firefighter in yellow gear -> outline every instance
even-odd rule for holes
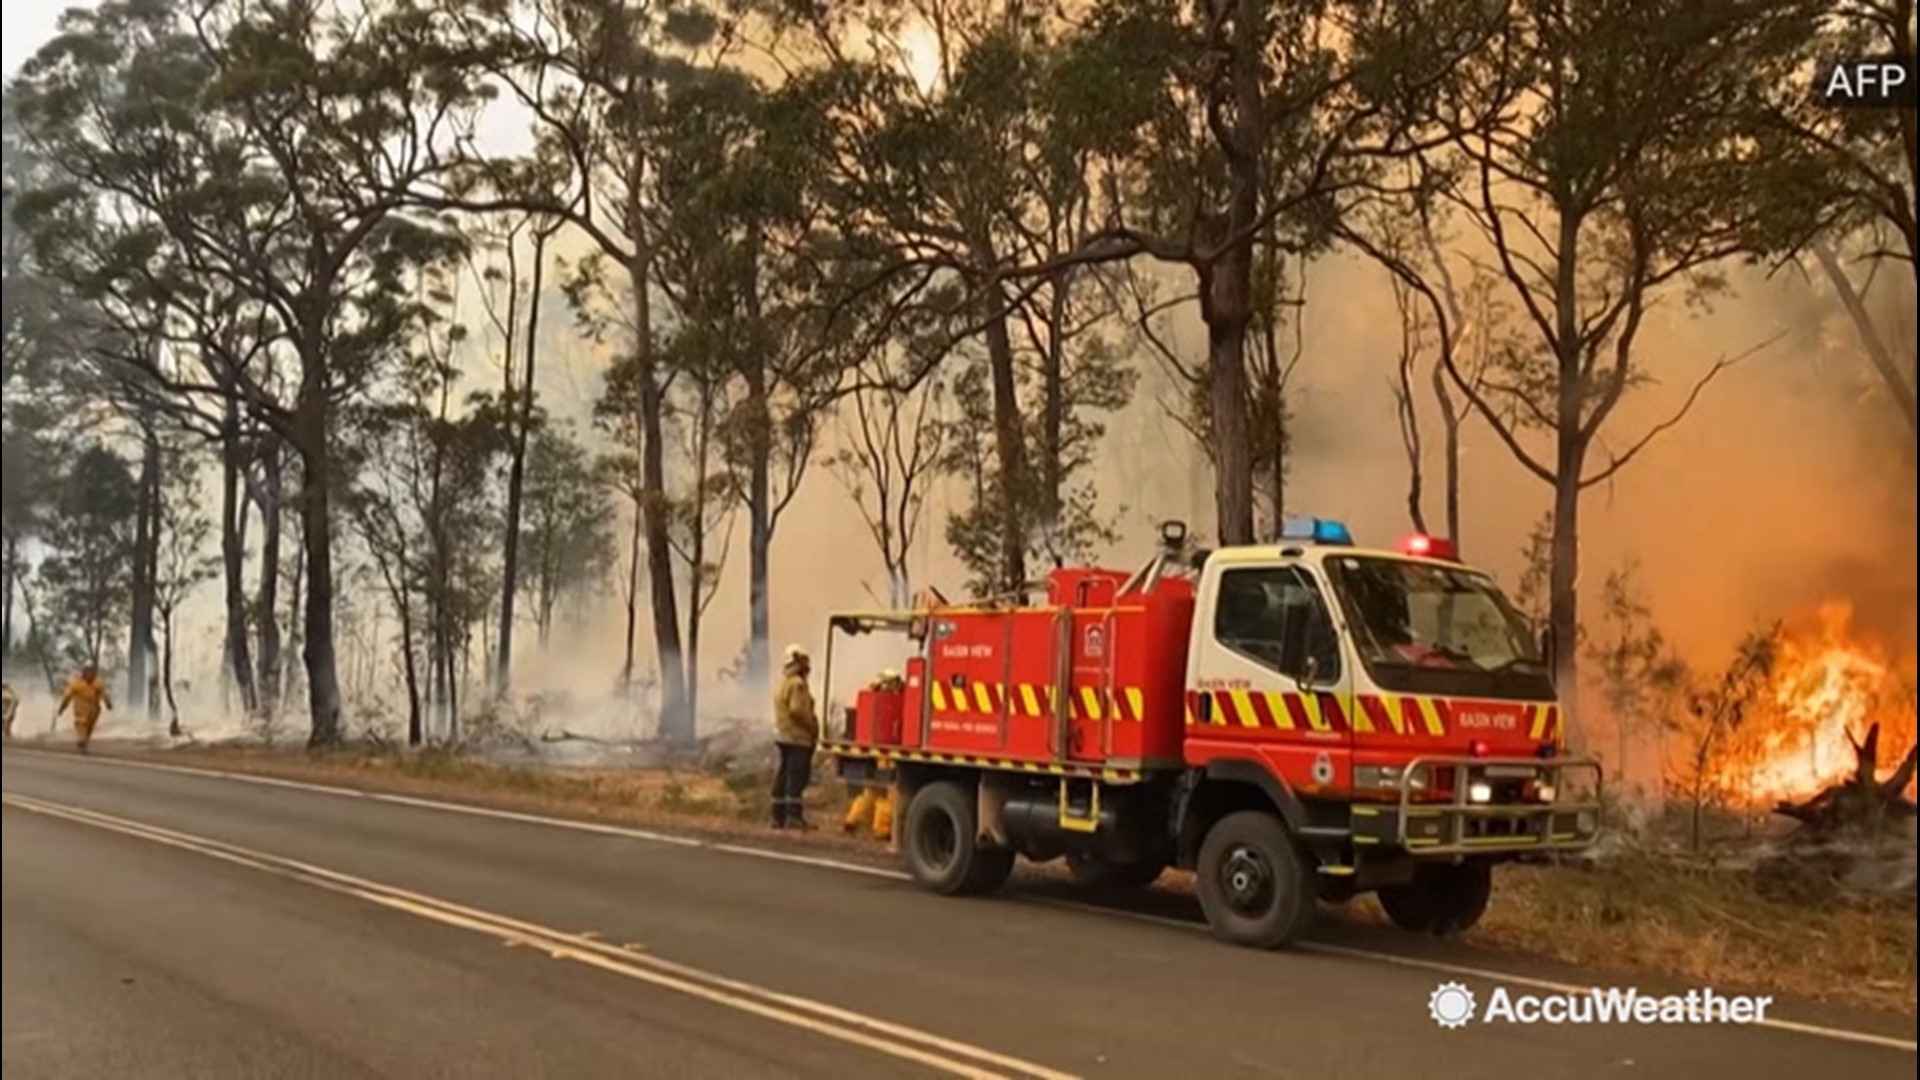
[[[778,765],[774,781],[773,802],[773,827],[810,832],[804,809],[804,795],[811,781],[812,763],[819,741],[820,729],[813,696],[808,680],[811,672],[811,659],[803,648],[794,644],[787,649],[783,676],[776,689],[773,702]]]
[[[19,700],[15,692],[9,683],[0,682],[0,711],[4,718],[4,739],[10,740],[19,705]]]
[[[93,732],[103,712],[113,708],[111,697],[95,665],[88,664],[69,682],[56,713],[56,718],[72,709],[77,751],[87,754]]]
[[[870,823],[872,835],[883,840],[891,840],[895,808],[895,793],[891,787],[863,785],[852,802],[843,823],[843,829],[849,835],[855,835],[862,826]],[[905,688],[905,681],[896,671],[883,671],[870,685],[871,689],[878,691],[899,691]]]

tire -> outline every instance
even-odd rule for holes
[[[980,847],[974,789],[951,782],[939,782],[921,790],[910,804],[903,831],[906,860],[913,877],[925,888],[945,896],[978,896],[993,893],[1005,884],[1013,868],[1015,856],[1011,850]]]
[[[1271,813],[1244,811],[1226,816],[1209,830],[1199,853],[1197,881],[1202,906],[1214,935],[1230,944],[1275,950],[1294,942],[1310,926],[1315,908],[1315,892],[1306,859],[1283,823]]]
[[[1166,865],[1158,861],[1123,863],[1078,854],[1066,856],[1068,867],[1076,883],[1082,887],[1096,891],[1126,891],[1144,889],[1153,885],[1163,875]]]
[[[1491,865],[1484,862],[1419,866],[1411,883],[1380,888],[1377,896],[1383,909],[1396,926],[1411,932],[1450,936],[1471,929],[1483,916],[1490,902],[1492,879]]]

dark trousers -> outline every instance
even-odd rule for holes
[[[779,756],[773,791],[773,816],[776,827],[804,823],[804,794],[811,780],[814,747],[809,746],[781,743],[776,745]]]

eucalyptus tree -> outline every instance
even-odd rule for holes
[[[443,22],[406,0],[349,12],[307,0],[172,2],[168,0],[120,0],[67,15],[61,33],[29,63],[15,89],[35,148],[58,178],[45,199],[111,214],[126,244],[97,290],[144,296],[164,311],[191,304],[209,286],[229,290],[263,326],[251,339],[272,342],[275,363],[262,367],[254,350],[196,349],[184,365],[163,349],[126,359],[141,376],[172,393],[228,400],[288,445],[300,466],[299,516],[305,579],[302,637],[313,745],[333,745],[343,737],[335,632],[333,435],[338,407],[359,397],[402,352],[424,316],[415,286],[423,271],[456,255],[462,241],[447,224],[418,211],[412,193],[454,164],[455,141],[485,97],[457,65],[423,62],[441,53]]]

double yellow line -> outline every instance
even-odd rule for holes
[[[824,1003],[752,985],[640,953],[635,946],[619,947],[585,936],[473,908],[291,859],[61,803],[9,793],[0,798],[8,807],[143,840],[251,869],[445,925],[459,928],[627,978],[969,1080],[1078,1080],[1070,1074]]]

